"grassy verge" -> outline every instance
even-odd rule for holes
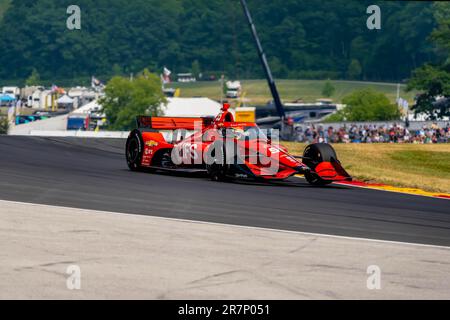
[[[370,182],[384,183],[395,186],[405,187],[418,188],[428,191],[433,191],[450,193],[450,144],[428,145],[398,144],[335,144],[334,146],[342,163],[352,176],[359,180]],[[305,144],[294,143],[283,143],[293,154],[302,154]]]
[[[29,108],[24,107],[20,110],[20,114],[23,115],[32,115],[36,110]],[[7,116],[8,114],[9,107],[0,107],[0,116]]]
[[[322,91],[325,81],[311,80],[277,80],[277,85],[281,96],[284,101],[292,101],[300,98],[307,102],[314,102],[316,99],[323,98]],[[383,92],[394,103],[397,93],[397,84],[349,81],[331,81],[336,90],[331,98],[336,102],[341,102],[342,98],[355,90],[371,87],[378,91]],[[212,82],[203,82],[180,84],[175,82],[172,86],[175,88],[180,88],[182,97],[204,96],[218,100],[221,96],[221,87],[218,81]],[[266,80],[246,80],[242,82],[244,92],[246,92],[246,97],[253,104],[263,104],[272,99]],[[414,97],[415,92],[404,93],[405,86],[401,86],[401,96],[406,99],[412,101]]]

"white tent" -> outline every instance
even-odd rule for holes
[[[74,103],[74,99],[70,98],[68,95],[64,95],[58,99],[57,102],[59,104],[72,104]]]
[[[74,111],[74,114],[89,114],[92,112],[98,112],[102,111],[103,108],[102,107],[98,102],[99,101],[95,100]]]
[[[172,117],[205,117],[210,116],[215,117],[221,112],[222,104],[208,98],[167,98],[167,105],[161,105],[161,109],[163,112],[163,116]],[[74,111],[73,114],[88,114],[92,112],[101,112],[103,108],[97,101],[94,101]]]
[[[221,104],[215,101],[208,98],[167,98],[167,105],[162,105],[161,108],[165,116],[170,117],[197,117],[212,116],[214,117],[220,113],[222,106]]]

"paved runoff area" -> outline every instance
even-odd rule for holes
[[[450,246],[450,200],[440,199],[335,184],[322,188],[312,187],[305,180],[294,177],[284,182],[267,184],[238,181],[227,183],[217,183],[204,176],[157,173],[153,174],[128,171],[124,155],[125,139],[101,139],[22,137],[0,136],[0,199],[4,200],[124,213],[245,226],[393,241],[444,246]]]
[[[450,248],[444,247],[351,238],[181,220],[14,202],[0,200],[0,299],[212,299],[450,299]]]
[[[124,160],[124,139],[16,137],[0,136],[0,289],[0,299],[28,298],[33,299],[239,299],[450,299],[450,200],[367,189],[359,186],[333,185],[323,188],[310,187],[303,179],[294,178],[282,183],[265,184],[241,182],[219,183],[211,181],[205,176],[138,173],[129,171]]]

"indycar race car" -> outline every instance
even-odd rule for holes
[[[190,118],[152,117],[142,116],[137,118],[137,124],[138,128],[130,133],[126,145],[126,158],[128,166],[132,171],[153,170],[192,172],[206,172],[212,180],[221,181],[232,179],[252,179],[268,181],[279,180],[284,180],[294,175],[304,175],[307,181],[312,185],[321,186],[329,184],[335,181],[351,181],[351,177],[340,164],[335,151],[330,144],[312,144],[306,147],[303,156],[299,157],[290,155],[287,149],[278,144],[274,135],[265,133],[254,123],[247,123],[235,122],[233,114],[229,110],[230,105],[224,104],[221,113],[215,118]]]

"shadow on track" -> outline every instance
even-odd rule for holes
[[[337,185],[319,186],[313,186],[306,182],[301,182],[300,179],[294,177],[287,180],[281,181],[266,181],[256,180],[246,179],[248,180],[240,179],[230,179],[225,181],[219,182],[213,182],[215,183],[243,185],[248,186],[282,187],[287,188],[297,188],[320,189],[325,189],[348,190],[353,189],[350,187]],[[193,179],[200,180],[200,179],[210,181],[210,180],[206,172],[204,173],[192,173],[180,171],[176,171],[170,172],[162,170],[152,169],[143,169],[138,172],[132,172],[126,169],[121,169],[122,172],[126,171],[132,173],[137,174],[142,173],[140,174],[154,175],[176,177],[180,177]],[[298,182],[292,180],[294,179],[299,180]]]

